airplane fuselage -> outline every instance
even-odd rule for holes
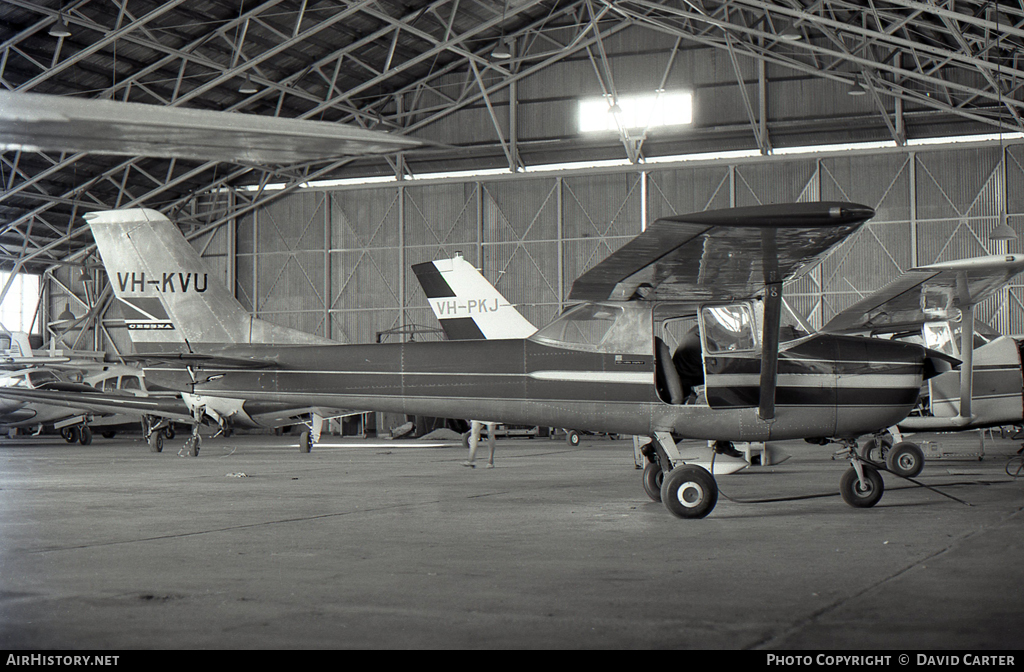
[[[685,405],[663,402],[656,388],[656,361],[651,344],[649,354],[583,351],[526,340],[398,343],[394,344],[245,348],[253,359],[276,361],[275,367],[256,369],[203,369],[197,377],[196,393],[289,403],[458,418],[482,418],[504,423],[551,426],[640,435],[667,430],[684,437],[742,441],[799,438],[855,436],[896,423],[914,407],[922,382],[925,350],[919,346],[862,338],[816,335],[780,352],[779,378],[775,419],[766,422],[758,417],[758,379],[760,359],[705,358],[708,380],[706,399]]]

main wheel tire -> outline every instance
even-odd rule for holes
[[[186,441],[185,445],[186,453],[189,457],[197,457],[200,450],[200,438],[197,436],[194,437],[190,436]]]
[[[862,464],[866,486],[862,486],[855,469],[851,466],[843,475],[840,482],[840,493],[844,501],[851,506],[858,508],[869,508],[875,505],[880,499],[884,491],[882,478],[877,469],[868,464]]]
[[[79,440],[80,445],[90,445],[93,437],[91,429],[87,426],[83,426],[79,431]]]
[[[111,439],[115,437],[117,431],[113,430],[106,430],[102,432],[102,436],[107,439]]]
[[[169,425],[164,428],[162,432],[166,439],[171,440],[175,438],[176,433],[173,425]]]
[[[164,433],[160,430],[151,433],[148,439],[149,448],[151,452],[158,453],[162,452],[164,441]]]
[[[566,433],[566,440],[569,445],[574,447],[579,445],[580,441],[580,437],[579,433],[575,430],[568,430]]]
[[[866,439],[862,445],[861,450],[861,457],[866,460],[882,463],[885,462],[888,453],[893,445],[893,439],[891,435],[887,433],[885,434],[872,436]]]
[[[303,432],[300,436],[299,445],[299,451],[305,453],[310,453],[313,443],[311,434],[308,430]]]
[[[661,489],[664,479],[664,473],[660,465],[657,461],[649,461],[644,469],[642,477],[643,486],[644,490],[653,502],[662,502]]]
[[[662,500],[673,515],[682,518],[702,518],[708,515],[715,506],[718,498],[718,486],[712,474],[702,467],[694,465],[681,465],[676,467],[664,478],[660,493]]]
[[[925,461],[922,450],[915,444],[910,442],[900,442],[893,446],[886,456],[886,466],[889,471],[899,476],[911,478],[918,475],[923,470]]]
[[[70,444],[75,443],[79,441],[80,435],[78,427],[66,427],[61,430],[61,434],[65,441]]]
[[[1007,475],[1013,478],[1017,478],[1024,475],[1024,457],[1012,457],[1006,462],[1005,469]]]

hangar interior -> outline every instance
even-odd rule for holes
[[[44,149],[20,141],[0,122],[0,272],[0,297],[14,294],[19,273],[40,277],[26,326],[54,348],[127,357],[134,347],[83,214],[120,208],[148,208],[168,215],[252,316],[344,343],[436,339],[437,322],[410,267],[461,252],[536,326],[568,307],[571,283],[661,217],[711,209],[800,201],[849,201],[873,207],[876,216],[785,292],[784,316],[813,329],[914,266],[986,254],[1024,253],[1024,5],[1021,0],[21,0],[0,3],[0,120],[6,92],[336,123],[425,141],[423,147],[389,154],[266,162]],[[887,649],[867,662],[892,663],[902,651],[941,649],[966,665],[1021,646],[1021,598],[1024,507],[1018,439],[962,431],[933,441],[920,488],[886,473],[887,498],[848,444],[849,472],[832,447],[793,437],[779,454],[722,479],[680,483],[649,459],[641,480],[634,432],[585,438],[582,445],[520,440],[499,444],[496,469],[469,469],[462,442],[327,439],[310,452],[310,434],[290,435],[210,436],[198,455],[198,430],[176,454],[144,416],[149,452],[135,435],[89,445],[23,434],[0,449],[0,649],[119,654],[127,666],[155,649],[379,648],[669,648],[821,651],[815,662],[831,665],[852,649]],[[1016,281],[976,308],[975,316],[1007,335],[1024,335],[1024,282]],[[672,491],[722,499],[711,517],[682,521],[665,512]],[[900,369],[884,391],[917,400],[922,380]],[[592,419],[604,389],[585,378],[571,387]],[[862,391],[875,412],[895,406],[874,382]],[[365,353],[443,349],[423,342],[412,346],[355,345]],[[677,403],[671,410],[688,423],[703,409]],[[579,400],[567,395],[535,404],[560,410]],[[651,369],[636,375],[653,396]],[[1013,390],[1020,413],[1019,359]],[[314,379],[316,362],[294,373]],[[877,434],[862,449],[883,450]]]
[[[35,331],[58,347],[128,354],[132,349],[82,215],[95,210],[144,206],[163,212],[179,225],[249,311],[261,318],[348,343],[373,343],[381,332],[414,325],[436,326],[409,266],[461,252],[535,324],[543,324],[564,308],[570,283],[658,217],[714,208],[808,200],[850,200],[876,208],[874,220],[786,293],[789,311],[813,327],[915,265],[984,254],[1021,251],[1020,240],[989,237],[999,224],[1024,231],[1024,147],[1022,143],[1024,8],[1013,2],[788,2],[737,0],[686,3],[621,0],[436,0],[432,2],[270,0],[263,2],[177,1],[13,0],[5,3],[0,82],[8,90],[345,123],[419,138],[432,144],[405,153],[270,165],[9,149],[0,158],[3,263],[8,271],[42,274]],[[689,123],[632,125],[619,107],[635,96],[668,97],[679,92],[693,96]],[[1005,334],[1024,334],[1024,293],[1013,283],[978,309],[978,316]],[[579,125],[580,100],[597,99],[613,130],[582,132]]]

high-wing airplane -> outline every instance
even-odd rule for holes
[[[857,507],[873,506],[883,494],[882,476],[856,453],[856,438],[899,422],[915,406],[923,380],[949,364],[951,357],[915,344],[824,333],[806,335],[781,326],[782,284],[803,274],[874,214],[870,207],[830,202],[772,205],[704,212],[661,219],[575,281],[568,299],[581,302],[526,339],[399,343],[364,345],[289,344],[269,345],[226,339],[227,334],[258,329],[251,316],[215,316],[213,329],[203,320],[200,332],[156,312],[152,300],[160,292],[203,302],[195,272],[160,254],[144,255],[153,267],[121,270],[110,277],[132,303],[155,352],[188,348],[196,393],[306,405],[427,415],[483,417],[506,423],[572,427],[651,437],[656,468],[664,473],[659,494],[677,517],[704,518],[717,503],[717,483],[706,469],[680,462],[673,436],[723,442],[798,439],[839,442],[851,466],[839,483],[845,501]],[[90,215],[94,235],[137,248],[162,214],[131,209]],[[993,269],[1001,277],[1024,270],[1024,257],[1009,256]],[[697,338],[672,336],[677,322],[697,318]],[[960,308],[961,300],[954,292],[949,307]],[[703,375],[692,376],[695,361]]]
[[[536,332],[536,328],[471,264],[459,254],[450,259],[440,259],[412,266],[433,311],[449,340],[526,338]],[[750,465],[746,460],[738,457],[741,453],[714,455],[712,450],[689,444],[680,458],[688,463],[700,465],[718,475],[734,473]],[[577,429],[566,429],[566,439],[570,446],[579,446],[580,434]],[[660,481],[644,485],[648,493],[656,501],[660,501]]]
[[[152,389],[146,384],[141,368],[122,365],[102,365],[103,370],[84,376],[80,384],[66,381],[61,372],[37,367],[20,373],[25,377],[24,382],[17,380],[5,385],[0,377],[0,409],[31,409],[36,413],[35,424],[53,423],[68,443],[77,441],[85,445],[91,444],[93,429],[108,433],[116,426],[141,422],[144,433],[154,453],[162,450],[164,437],[173,438],[173,422],[193,423],[194,413],[183,400],[179,391]],[[22,427],[34,426],[31,421],[18,425]]]
[[[95,391],[89,385],[69,380],[66,372],[42,366],[0,373],[0,429],[5,432],[14,429],[34,430],[38,435],[46,426],[54,426],[69,443],[77,442],[87,446],[92,440],[92,433],[88,424],[88,410],[78,407],[71,408],[59,403],[51,403],[51,399],[81,392]]]
[[[933,350],[938,350],[961,361],[960,365],[929,379],[918,409],[894,427],[894,434],[921,432],[952,432],[1004,425],[1018,425],[1024,423],[1024,380],[1020,340],[1001,335],[973,318],[973,306],[993,293],[1012,277],[1010,266],[1001,274],[996,270],[1012,257],[1000,255],[913,269],[877,292],[859,301],[838,315],[825,326],[825,330],[837,333],[864,333],[884,337],[917,339]],[[865,458],[875,449],[886,460],[893,439],[886,435],[865,444]],[[964,304],[958,308],[952,305],[954,296]],[[956,269],[940,271],[937,266]],[[973,325],[971,329],[962,329],[965,324]]]

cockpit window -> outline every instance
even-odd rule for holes
[[[531,339],[536,341],[571,346],[588,346],[595,349],[606,339],[611,329],[622,313],[622,308],[595,304],[583,304],[567,312],[561,317],[537,332]]]
[[[753,315],[748,304],[738,304],[725,306],[707,306],[701,309],[701,317],[705,346],[708,353],[749,351],[757,348]]]
[[[962,325],[954,322],[932,322],[925,324],[922,330],[926,346],[930,348],[958,358],[960,357],[960,352]],[[974,327],[973,348],[978,348],[1000,337],[999,333],[993,328],[979,320],[974,320]]]
[[[33,387],[38,387],[46,383],[55,382],[60,382],[60,378],[48,371],[33,371],[28,374],[28,377]]]
[[[121,378],[121,389],[130,390],[141,390],[140,379],[136,376],[125,376]]]

